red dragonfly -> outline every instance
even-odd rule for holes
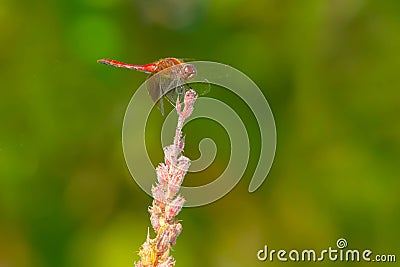
[[[121,68],[131,69],[151,74],[146,81],[146,85],[150,96],[154,102],[159,102],[161,112],[164,116],[164,107],[163,100],[164,96],[174,106],[176,99],[184,93],[185,89],[183,85],[186,82],[196,77],[197,71],[194,65],[186,63],[179,59],[175,58],[165,58],[153,63],[139,65],[129,64],[109,59],[101,59],[96,62]],[[161,74],[156,77],[152,77],[158,73]],[[166,70],[161,73],[160,72]]]

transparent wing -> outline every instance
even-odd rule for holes
[[[179,77],[180,65],[176,65],[169,68],[158,73],[152,74],[149,77],[146,82],[146,86],[148,90],[150,96],[154,102],[156,102],[161,111],[162,115],[164,115],[164,103],[163,98],[167,99],[175,107],[176,100],[182,96],[185,92],[185,88],[182,83]]]

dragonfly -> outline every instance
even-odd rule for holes
[[[164,58],[152,63],[140,65],[130,64],[110,59],[101,59],[97,61],[99,63],[116,67],[134,70],[146,73],[150,74],[149,75],[146,81],[146,87],[153,102],[158,103],[163,116],[164,114],[164,104],[163,99],[166,99],[174,106],[177,100],[180,99],[189,86],[184,84],[193,79],[197,74],[197,70],[193,64],[186,63],[180,59],[170,57],[168,58]]]

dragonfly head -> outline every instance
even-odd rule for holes
[[[182,77],[186,80],[190,80],[194,78],[196,76],[197,72],[197,71],[194,65],[190,64],[185,64],[183,68],[182,69]]]

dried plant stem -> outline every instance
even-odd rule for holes
[[[171,267],[175,265],[175,260],[170,254],[170,250],[175,243],[177,238],[182,230],[182,226],[176,218],[175,218],[182,208],[185,200],[178,192],[188,169],[191,161],[186,157],[182,155],[185,140],[182,136],[182,128],[186,119],[191,115],[197,96],[196,91],[190,90],[186,92],[184,99],[184,109],[178,100],[175,106],[178,114],[178,121],[173,144],[169,146],[164,147],[164,163],[160,163],[156,170],[158,182],[152,187],[153,203],[149,208],[151,224],[156,234],[155,238],[151,239],[148,231],[147,237],[139,252],[140,261],[135,263],[135,267]]]

